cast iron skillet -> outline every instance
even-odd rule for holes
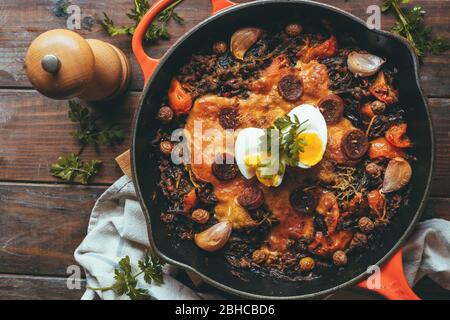
[[[320,297],[345,287],[358,284],[368,276],[367,267],[384,265],[382,275],[382,287],[375,290],[389,298],[418,299],[407,285],[403,272],[400,248],[418,220],[423,209],[428,194],[434,158],[434,141],[431,121],[426,102],[419,84],[417,70],[417,59],[411,47],[401,38],[385,32],[368,29],[363,21],[348,13],[328,5],[308,1],[292,0],[262,0],[234,6],[227,0],[212,0],[213,13],[219,12],[198,25],[186,34],[159,60],[148,57],[142,48],[142,39],[147,28],[156,15],[169,4],[172,0],[160,0],[149,11],[138,27],[133,39],[133,50],[143,70],[146,83],[134,121],[132,152],[133,180],[143,209],[148,217],[150,241],[156,253],[168,262],[194,272],[211,284],[229,293],[250,298],[294,299]],[[400,102],[406,106],[410,136],[415,143],[414,151],[418,161],[413,164],[412,191],[410,204],[400,209],[384,239],[382,246],[375,252],[365,254],[358,261],[351,261],[344,271],[307,282],[295,283],[269,278],[255,278],[246,283],[232,274],[229,266],[220,254],[207,253],[197,248],[193,242],[177,240],[167,236],[165,224],[160,221],[161,205],[152,200],[151,194],[156,190],[158,175],[156,160],[150,149],[149,140],[154,136],[159,125],[155,118],[161,99],[167,92],[171,78],[177,73],[178,68],[187,62],[193,52],[202,47],[207,39],[228,39],[235,30],[248,26],[264,26],[274,21],[281,22],[301,21],[305,18],[328,19],[336,31],[345,30],[357,40],[359,46],[377,55],[386,57],[398,67]]]

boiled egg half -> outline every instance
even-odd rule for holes
[[[301,126],[302,132],[297,135],[295,139],[301,139],[304,144],[302,152],[298,152],[298,166],[302,168],[309,168],[319,163],[322,159],[326,149],[327,143],[327,126],[324,117],[318,108],[309,104],[303,104],[291,110],[288,114],[292,121],[296,121],[297,118],[303,125]]]
[[[270,187],[276,187],[280,185],[284,177],[286,161],[283,157],[283,152],[275,152],[267,146],[270,142],[268,130],[257,128],[247,128],[240,131],[236,139],[235,146],[235,157],[237,165],[244,178],[251,179],[255,176],[264,185]],[[301,129],[294,138],[295,143],[301,142],[302,147],[297,156],[296,162],[299,167],[307,169],[317,164],[322,160],[327,144],[327,128],[325,120],[317,107],[307,104],[303,104],[293,109],[288,115],[293,123],[298,120],[302,124]],[[278,133],[282,136],[286,135],[290,127],[286,127],[283,131]]]

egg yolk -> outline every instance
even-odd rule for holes
[[[259,182],[268,187],[272,187],[277,186],[280,178],[278,174],[267,176],[262,175],[261,171],[257,169],[256,174],[257,178]]]
[[[302,152],[299,153],[299,161],[307,166],[314,166],[322,160],[324,151],[323,149],[323,145],[322,141],[316,133],[310,132],[306,132],[298,135],[297,138],[300,139],[304,139],[305,145]]]
[[[273,163],[271,163],[271,159],[269,155],[265,154],[251,154],[244,157],[244,162],[246,166],[250,169],[256,170],[256,176],[259,182],[268,187],[272,187],[278,185],[280,177],[279,172],[273,167]]]

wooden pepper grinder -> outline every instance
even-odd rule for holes
[[[123,93],[129,83],[131,72],[129,60],[121,50],[110,44],[99,40],[91,39],[86,40],[76,33],[65,29],[55,29],[42,34],[33,41],[28,50],[25,60],[25,67],[28,78],[34,87],[44,95],[54,99],[68,99],[76,97],[88,101],[98,101],[112,99]]]

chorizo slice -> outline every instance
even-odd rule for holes
[[[302,214],[306,214],[308,215],[312,214],[315,210],[317,205],[317,199],[313,193],[311,192],[306,191],[301,188],[298,188],[293,191],[290,196],[290,202],[293,208],[298,212]]]
[[[233,107],[229,107],[225,108],[222,108],[219,112],[219,117],[218,115],[220,125],[225,129],[235,129],[239,127],[239,113],[237,108]]]
[[[278,84],[278,90],[280,94],[286,101],[290,102],[294,102],[300,99],[304,91],[303,83],[302,79],[292,74],[282,77]]]
[[[222,181],[229,181],[234,179],[237,175],[239,171],[238,167],[236,164],[233,156],[225,153],[217,155],[212,165],[212,172],[214,176],[218,179]]]
[[[331,94],[324,97],[319,101],[318,105],[319,109],[324,117],[327,124],[334,124],[338,123],[341,119],[344,113],[344,102],[339,96],[334,94]]]
[[[369,146],[368,138],[364,132],[358,129],[354,129],[346,133],[342,139],[341,146],[345,154],[348,158],[352,160],[356,160],[360,159],[365,155],[368,150]]]
[[[243,190],[241,194],[237,197],[237,201],[239,205],[249,210],[254,210],[258,208],[263,204],[265,200],[263,191],[258,187],[256,186],[251,186],[253,187],[248,187]]]

